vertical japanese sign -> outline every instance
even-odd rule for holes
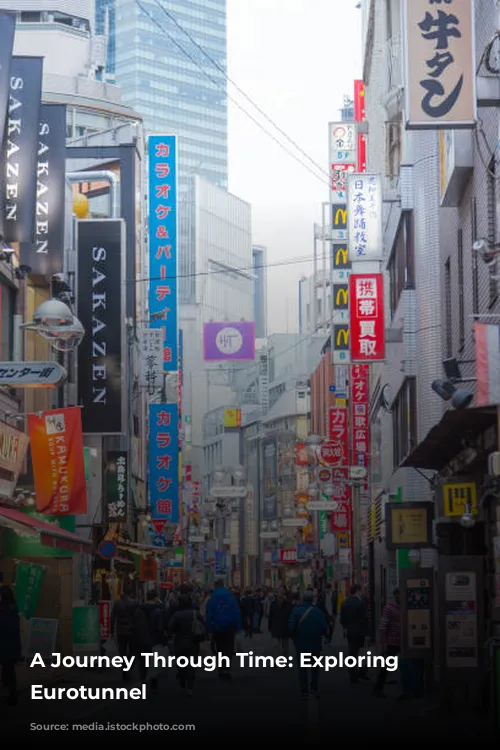
[[[413,129],[464,128],[473,128],[476,120],[476,70],[474,43],[474,0],[448,0],[444,3],[431,0],[404,0],[404,13],[403,37],[406,41],[406,83],[405,87],[406,101],[407,128]]]
[[[149,303],[150,327],[163,330],[163,367],[166,372],[176,371],[178,367],[177,311],[177,136],[155,135],[148,138],[149,192]]]
[[[346,199],[347,183],[347,175],[356,172],[357,162],[357,128],[355,123],[343,122],[338,123],[329,123],[329,143],[330,175],[330,197],[331,203],[345,203]]]
[[[84,434],[111,435],[123,434],[126,424],[124,412],[126,407],[124,358],[126,349],[125,340],[125,264],[123,255],[125,246],[125,222],[121,219],[78,220],[77,256],[77,302],[78,316],[85,330],[85,335],[78,349],[78,391],[79,403],[84,407],[81,411]]]
[[[362,175],[358,174],[348,177],[348,227],[350,243],[349,248],[349,259],[354,262],[363,261],[381,261],[383,256],[382,231],[382,187],[380,175]]]
[[[367,454],[369,453],[369,425],[368,416],[369,394],[369,366],[366,364],[355,365],[351,367],[351,382],[350,405],[352,464],[355,466],[361,466],[366,467]]]
[[[138,333],[138,340],[140,356],[139,359],[139,377],[141,387],[147,387],[151,393],[162,388],[164,379],[163,370],[163,333],[162,329],[147,328],[145,329],[140,329]]]
[[[99,614],[100,637],[101,641],[106,641],[110,637],[111,633],[110,627],[111,617],[111,601],[103,600],[98,602]]]
[[[15,595],[17,607],[20,613],[28,620],[35,616],[38,602],[42,588],[45,570],[43,567],[26,563],[18,563],[16,568],[15,589]]]
[[[34,242],[23,243],[21,247],[21,262],[32,269],[32,273],[49,277],[63,270],[63,252],[65,239],[64,228],[65,196],[66,182],[65,169],[66,147],[66,106],[57,104],[43,104],[40,109],[36,195],[35,235]]]
[[[366,113],[365,110],[365,91],[364,82],[361,80],[354,80],[354,118],[356,122],[364,122]],[[362,133],[358,133],[358,144],[357,173],[366,173],[366,136]]]
[[[39,126],[42,86],[43,57],[16,56],[11,58],[9,84],[9,95],[6,124],[3,143],[3,156],[0,183],[1,202],[0,207],[1,234],[6,242],[33,243],[35,238],[35,227],[37,192],[37,173],[36,168],[39,145]]]
[[[87,510],[87,493],[85,475],[81,413],[81,409],[76,407],[28,415],[28,429],[30,440],[36,498],[36,512],[52,515],[72,515],[85,514]]]
[[[125,451],[115,451],[107,453],[106,474],[106,502],[107,520],[111,523],[123,522],[127,519],[128,499],[128,453]]]
[[[329,439],[331,443],[335,444],[337,450],[335,452],[339,460],[334,464],[329,464],[337,466],[344,467],[349,467],[349,444],[348,437],[349,433],[348,412],[347,408],[334,407],[330,407],[328,423],[329,431]],[[320,461],[322,454],[327,446],[323,446],[320,450]]]
[[[11,11],[0,11],[0,38],[2,41],[0,48],[0,144],[3,140],[8,109],[9,91],[9,79],[12,53],[14,42],[16,19],[16,13]]]
[[[179,523],[179,474],[178,431],[178,406],[173,404],[150,404],[149,409],[149,482],[150,504],[152,508],[152,518],[174,524]]]
[[[383,274],[353,274],[350,278],[350,313],[351,335],[351,362],[366,362],[379,361],[385,359],[385,336]]]

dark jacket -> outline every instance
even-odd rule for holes
[[[198,655],[200,639],[193,636],[193,623],[195,619],[204,624],[204,622],[198,609],[191,605],[189,608],[177,609],[170,619],[168,627],[169,635],[173,636],[174,644],[174,652],[176,656],[183,655]]]
[[[113,605],[111,616],[111,634],[116,633],[117,636],[127,636],[132,637],[134,633],[134,622],[136,611],[138,607],[137,601],[129,597],[123,597]]]
[[[270,607],[268,623],[269,630],[273,638],[289,638],[291,634],[290,632],[289,623],[290,618],[293,608],[292,604],[287,598],[281,603],[276,600],[271,603]]]
[[[0,664],[9,664],[16,663],[21,657],[22,649],[21,644],[20,621],[18,611],[15,605],[7,605],[4,609],[0,609]]]
[[[241,597],[240,602],[240,606],[243,617],[252,617],[255,612],[257,611],[256,606],[255,597],[250,594]]]
[[[358,596],[349,596],[342,604],[340,615],[340,622],[342,627],[346,632],[347,638],[365,638],[368,634],[368,620],[366,607],[364,602]]]
[[[164,630],[165,622],[163,605],[156,603],[146,603],[141,608],[146,618],[149,637],[149,644],[151,647],[163,643],[164,639]]]
[[[309,653],[317,655],[321,652],[323,635],[327,632],[327,623],[324,614],[318,607],[313,604],[308,602],[304,602],[293,609],[289,622],[289,626],[297,652],[302,653]]]

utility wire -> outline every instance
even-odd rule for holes
[[[259,269],[293,265],[303,263],[313,262],[313,256],[296,256],[298,257],[275,263],[270,263],[254,266],[238,267],[226,269],[227,268],[209,271],[196,272],[185,274],[176,274],[175,276],[155,277],[147,277],[126,279],[124,283],[129,283],[136,284],[144,282],[159,281],[165,281],[169,280],[191,278],[200,276],[205,277],[222,274],[223,275],[237,274],[239,272],[250,272]]]
[[[330,176],[326,170],[321,166],[292,138],[230,77],[227,72],[194,38],[190,33],[159,0],[155,0],[156,4],[163,12],[175,25],[206,58],[216,69],[224,75],[226,79],[254,108],[262,117],[273,126],[278,133],[288,140],[291,145],[296,149],[317,169],[325,174],[328,180]]]
[[[191,55],[185,49],[154,17],[142,4],[139,0],[135,0],[136,4],[142,12],[171,42],[174,46],[178,48],[184,56],[188,58],[214,86],[225,94],[234,104],[239,109],[278,145],[284,151],[314,176],[318,180],[323,184],[329,186],[330,182],[321,177],[306,163],[260,123],[259,120],[250,113],[233,97],[227,92],[226,87],[220,85],[220,83],[208,73],[198,61]]]

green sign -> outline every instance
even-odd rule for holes
[[[84,450],[84,463],[85,479],[88,484],[90,477],[90,461],[91,457],[90,448],[85,447]]]
[[[2,552],[4,556],[21,557],[70,557],[75,553],[68,551],[60,550],[42,545],[38,537],[21,536],[11,530],[5,529],[3,534],[2,547]],[[39,514],[32,511],[24,511],[29,516],[52,525],[56,528],[73,533],[75,532],[75,516],[54,516]]]
[[[41,591],[44,574],[44,568],[27,563],[18,563],[16,568],[15,589],[15,594],[17,606],[20,613],[28,620],[34,616]]]
[[[75,653],[94,653],[99,654],[100,650],[100,633],[99,610],[98,606],[84,606],[80,607],[73,607],[72,623],[73,637],[73,648]]]
[[[327,515],[326,511],[320,511],[319,514],[319,525],[320,541],[323,541],[327,532]]]

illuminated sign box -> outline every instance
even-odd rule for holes
[[[409,502],[407,503],[387,503],[385,507],[385,518],[387,531],[386,536],[386,545],[388,550],[409,549],[415,549],[432,546],[433,504],[425,502]]]

